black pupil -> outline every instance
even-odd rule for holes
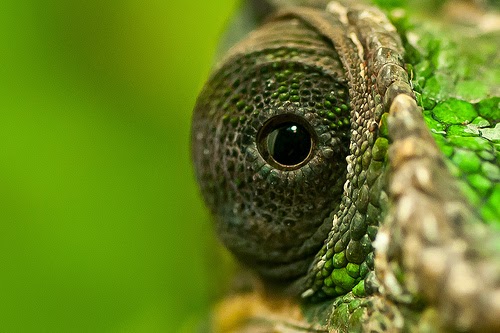
[[[292,122],[285,122],[268,134],[267,143],[268,151],[272,157],[277,163],[288,166],[292,166],[303,162],[308,156],[311,150],[312,143],[310,134],[304,127],[299,124]]]

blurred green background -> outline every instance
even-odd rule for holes
[[[207,238],[211,237],[208,217],[198,196],[189,157],[189,122],[196,95],[209,71],[219,36],[236,5],[234,1],[85,0],[72,1],[1,0],[0,8],[0,330],[7,332],[158,332],[192,331],[206,312],[211,293],[210,266],[206,261]]]

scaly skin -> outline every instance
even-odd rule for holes
[[[203,195],[214,216],[218,233],[224,243],[243,263],[257,272],[264,285],[252,293],[225,300],[217,311],[216,330],[388,331],[459,330],[495,331],[500,329],[500,238],[497,231],[479,221],[494,225],[500,220],[498,206],[499,188],[498,107],[498,88],[487,84],[481,100],[473,104],[460,99],[457,92],[444,86],[452,75],[430,54],[418,54],[418,45],[408,42],[404,24],[395,28],[379,10],[362,5],[314,1],[314,6],[283,8],[262,27],[230,51],[200,95],[193,120],[193,156]],[[271,158],[268,137],[281,123],[301,126],[311,137],[311,152],[288,164]],[[407,58],[416,68],[412,89],[404,60],[405,50],[410,51]],[[435,76],[425,76],[425,70],[438,72]],[[425,111],[416,106],[415,97]]]

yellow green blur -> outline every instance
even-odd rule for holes
[[[197,193],[189,157],[189,137],[191,112],[197,93],[209,71],[221,31],[236,5],[234,1],[171,1],[135,0],[123,1],[1,0],[0,5],[0,330],[6,332],[193,332],[206,312],[215,284],[211,279],[211,230],[207,215]]]

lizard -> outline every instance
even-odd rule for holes
[[[194,110],[192,130],[192,151],[196,175],[204,199],[212,213],[219,238],[234,255],[257,275],[256,287],[223,300],[215,311],[213,329],[217,331],[349,332],[366,331],[500,331],[499,166],[499,88],[490,84],[481,99],[472,102],[445,93],[445,88],[432,92],[433,81],[418,73],[439,70],[439,61],[432,62],[432,54],[418,57],[418,45],[403,25],[396,26],[377,7],[346,1],[298,1],[284,4],[276,0],[272,13],[263,24],[228,51],[201,92]],[[498,64],[498,52],[493,59]]]

